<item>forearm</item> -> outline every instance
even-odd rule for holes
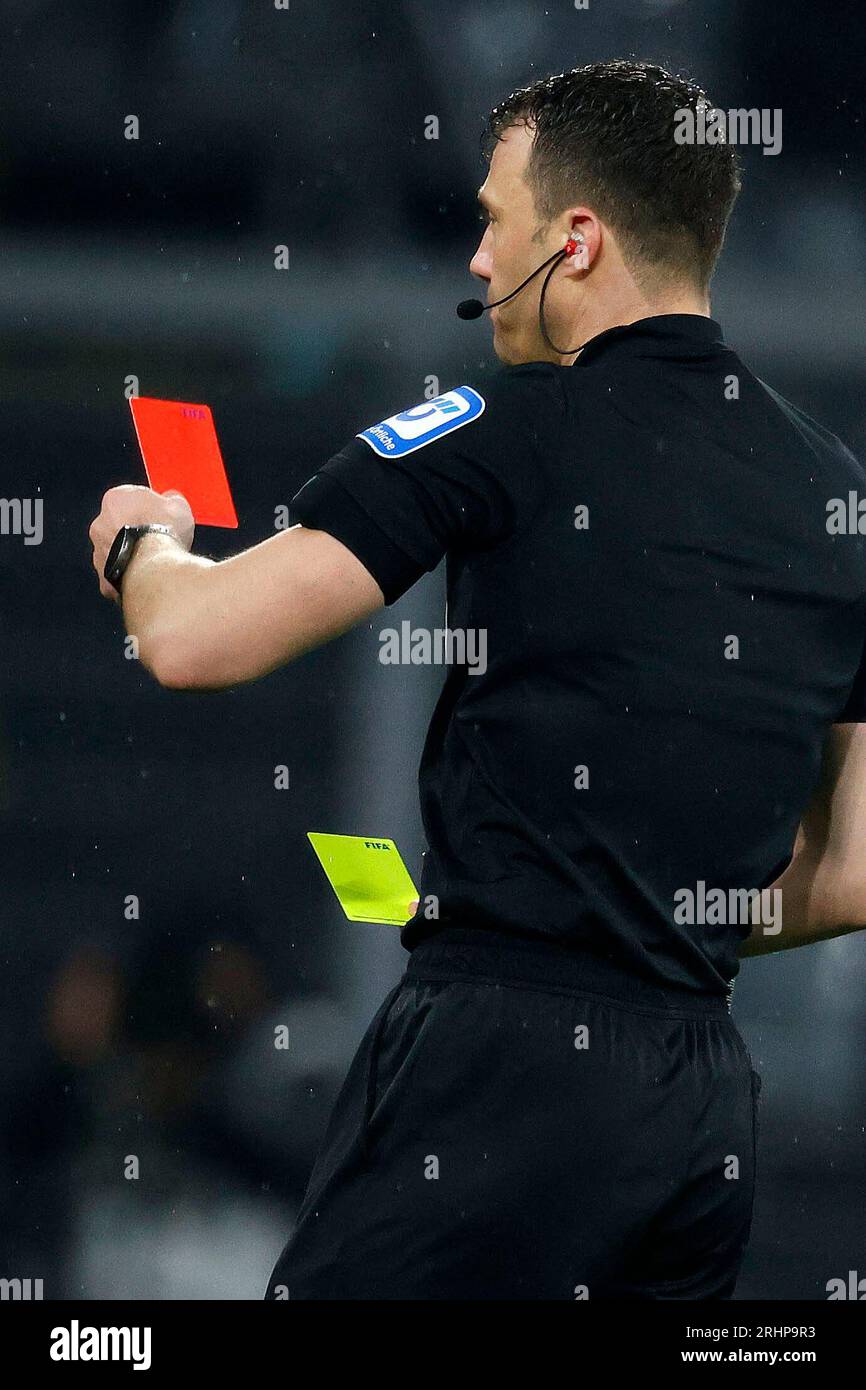
[[[296,526],[224,561],[213,562],[190,555],[168,537],[143,536],[123,581],[123,609],[128,632],[139,637],[139,657],[161,684],[174,689],[221,689],[257,679],[342,633],[383,605],[383,592],[352,553],[329,535]]]
[[[111,571],[121,585],[123,614],[128,634],[137,639],[139,659],[161,684],[173,689],[221,689],[256,679],[353,628],[385,605],[385,596],[377,581],[351,548],[327,532],[298,525],[280,531],[251,548],[218,563],[189,554],[196,526],[188,502],[178,493],[159,494],[140,486],[126,485],[108,490],[89,531],[101,594],[116,601],[119,595],[104,571],[122,527],[143,528],[121,578],[114,556]],[[171,535],[146,530],[154,525],[170,528]]]
[[[122,605],[126,632],[137,639],[139,660],[165,686],[183,685],[181,666],[195,630],[201,631],[200,614],[207,601],[205,575],[215,567],[215,562],[192,554],[168,536],[146,535],[140,540],[123,580]]]
[[[781,901],[781,914],[774,914],[766,910],[773,898],[765,899],[765,909],[760,912],[758,901],[753,906],[751,935],[743,942],[739,953],[741,958],[765,954],[798,947],[858,931],[866,927],[866,893],[860,881],[844,863],[801,849],[785,870],[762,894],[766,895],[779,894],[775,902]],[[780,920],[781,930],[775,929]]]

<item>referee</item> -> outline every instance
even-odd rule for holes
[[[739,955],[804,944],[866,923],[859,845],[866,841],[866,673],[860,666],[866,622],[866,556],[862,539],[827,523],[834,501],[866,490],[866,475],[847,447],[749,372],[710,315],[708,287],[740,181],[730,145],[675,141],[676,112],[705,110],[702,90],[649,64],[611,61],[568,72],[516,92],[491,113],[489,173],[479,194],[487,225],[470,269],[486,283],[501,370],[487,385],[459,387],[363,430],[306,483],[292,503],[302,524],[220,564],[190,555],[192,521],[184,498],[132,487],[109,491],[90,533],[103,594],[118,598],[147,668],[169,688],[221,688],[258,677],[392,604],[446,555],[449,629],[486,635],[486,667],[451,666],[430,726],[418,778],[427,843],[417,912],[401,933],[409,965],[370,1025],[341,1090],[291,1239],[272,1274],[267,1297],[299,1299],[726,1299],[735,1289],[753,1206],[758,1077],[728,1010]]]

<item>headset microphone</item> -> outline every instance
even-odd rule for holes
[[[483,313],[509,301],[522,291],[536,276],[549,267],[542,289],[539,304],[539,317],[541,332],[545,342],[552,351],[565,357],[581,349],[561,350],[552,343],[547,333],[544,317],[544,300],[549,282],[558,262],[563,259],[576,257],[579,250],[579,243],[583,243],[583,236],[578,233],[567,241],[564,247],[546,260],[534,271],[514,290],[502,299],[485,305],[477,299],[462,300],[456,307],[457,316],[462,320],[471,320],[479,318]]]
[[[457,316],[463,320],[472,320],[481,316],[486,307],[493,307],[491,306],[485,306],[477,299],[469,299],[460,302],[456,308]]]

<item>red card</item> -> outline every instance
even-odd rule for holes
[[[237,528],[238,521],[211,413],[210,406],[130,396],[130,405],[149,485],[160,493],[172,490],[182,493],[188,501],[197,524]]]

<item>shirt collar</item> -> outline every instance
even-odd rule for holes
[[[578,367],[614,345],[626,345],[641,356],[702,356],[710,350],[726,347],[718,320],[695,314],[666,314],[647,317],[626,325],[619,325],[604,331],[587,341],[579,353],[574,365]]]

